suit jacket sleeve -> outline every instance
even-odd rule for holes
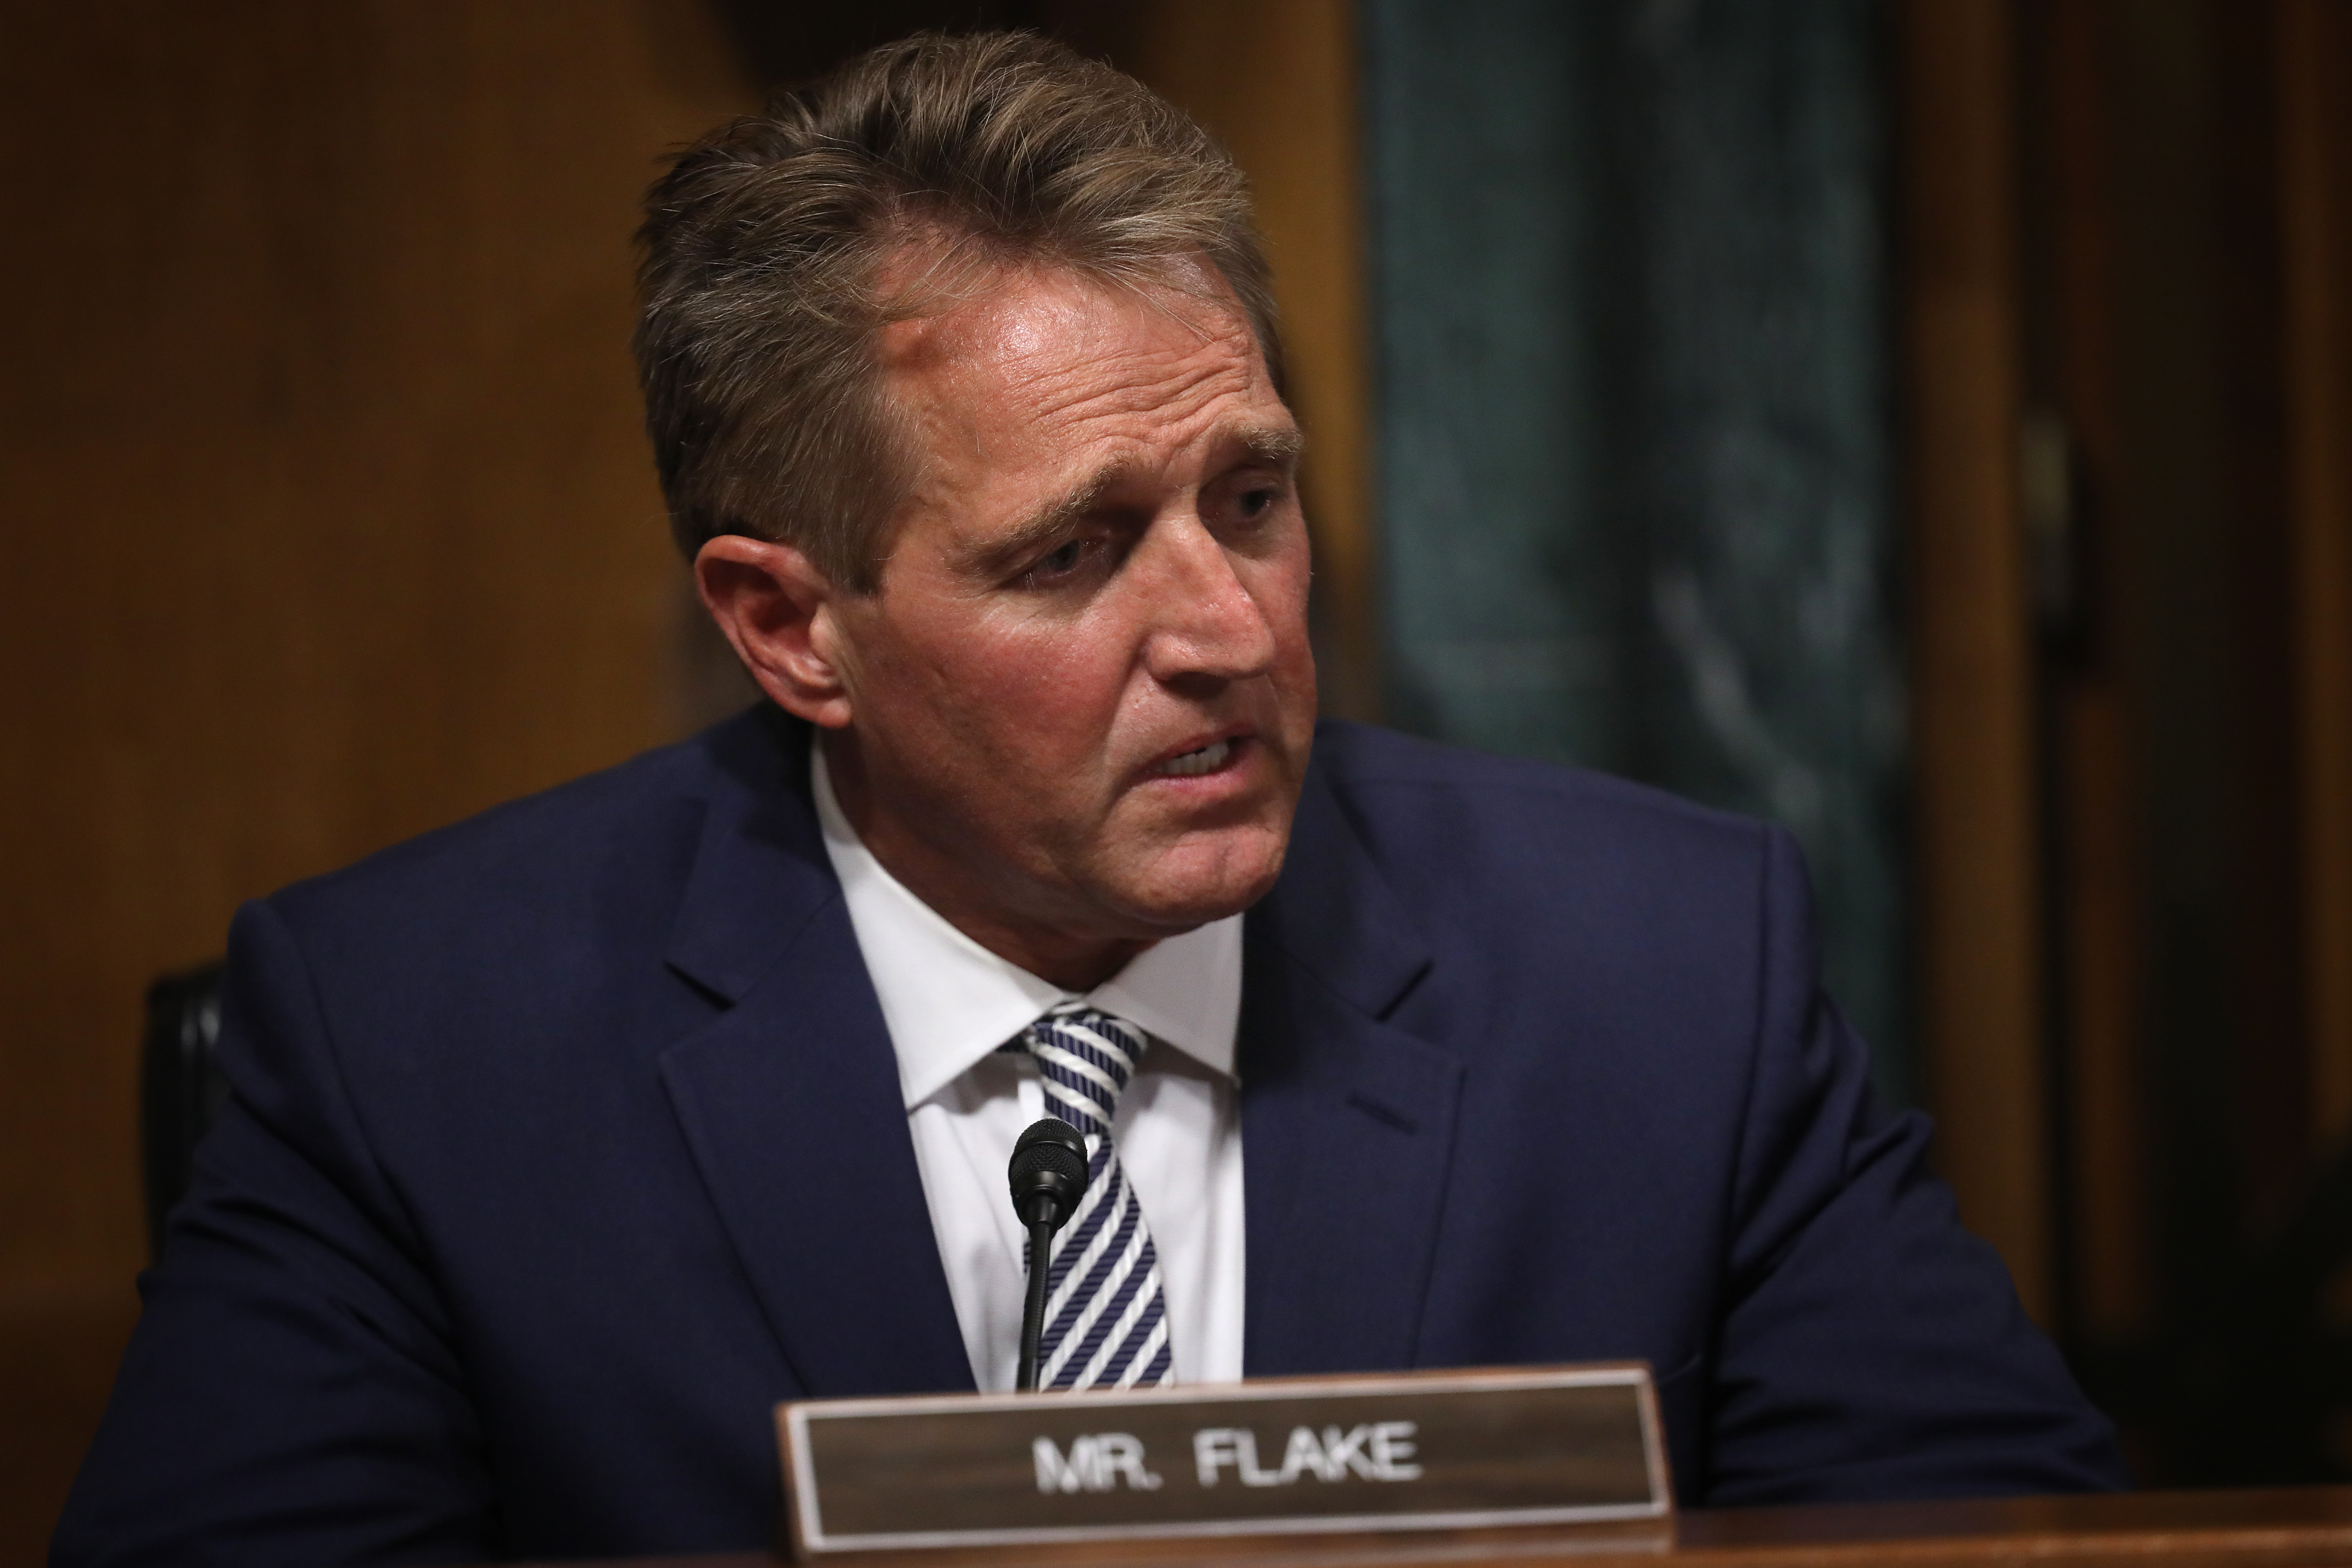
[[[490,1479],[453,1332],[399,1195],[370,1156],[367,1130],[344,1089],[332,1040],[294,935],[266,903],[242,910],[232,934],[220,1058],[235,1089],[233,1101],[200,1150],[193,1192],[173,1214],[160,1264],[141,1279],[144,1309],[103,1424],[68,1502],[52,1547],[55,1564],[403,1563],[478,1560],[494,1555]]]
[[[1705,1428],[1705,1500],[1711,1504],[2047,1492],[2127,1486],[2110,1426],[2083,1397],[2052,1344],[2024,1314],[1999,1255],[1959,1225],[1951,1192],[1927,1169],[1927,1123],[1916,1112],[1887,1117],[1874,1107],[1866,1049],[1819,988],[1812,919],[1800,854],[1783,831],[1768,834],[1759,1046],[1735,1166],[1723,1316]]]

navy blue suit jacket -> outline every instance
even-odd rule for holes
[[[768,1541],[778,1497],[770,1409],[779,1399],[971,1388],[906,1126],[892,1049],[814,820],[803,727],[759,710],[693,741],[444,831],[245,909],[234,927],[223,1054],[236,1091],[143,1289],[147,1309],[56,1542],[58,1563],[314,1563],[753,1548]],[[1246,1198],[1246,1371],[1257,1374],[1641,1357],[1654,1364],[1685,1503],[1914,1497],[2120,1485],[2114,1441],[1921,1161],[1925,1123],[1871,1110],[1864,1049],[1819,993],[1804,874],[1783,833],[1606,779],[1330,724],[1322,729],[1279,885],[1248,917],[1239,1058]]]

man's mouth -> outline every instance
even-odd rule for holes
[[[1163,776],[1190,777],[1206,774],[1223,766],[1232,753],[1233,744],[1231,739],[1220,739],[1194,750],[1181,753],[1154,765],[1153,772]]]

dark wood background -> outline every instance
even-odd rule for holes
[[[1902,54],[1914,618],[1923,1019],[1942,1160],[1971,1222],[1995,1240],[2098,1398],[2120,1418],[2143,1479],[2183,1483],[2337,1479],[2352,1473],[2352,10],[2328,0],[2061,0],[2010,5],[1911,5]]]

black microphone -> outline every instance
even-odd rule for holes
[[[1051,1238],[1075,1212],[1089,1184],[1088,1159],[1082,1133],[1060,1118],[1045,1117],[1030,1125],[1018,1138],[1007,1171],[1015,1211],[1029,1234],[1027,1284],[1016,1390],[1035,1391],[1048,1278]]]

